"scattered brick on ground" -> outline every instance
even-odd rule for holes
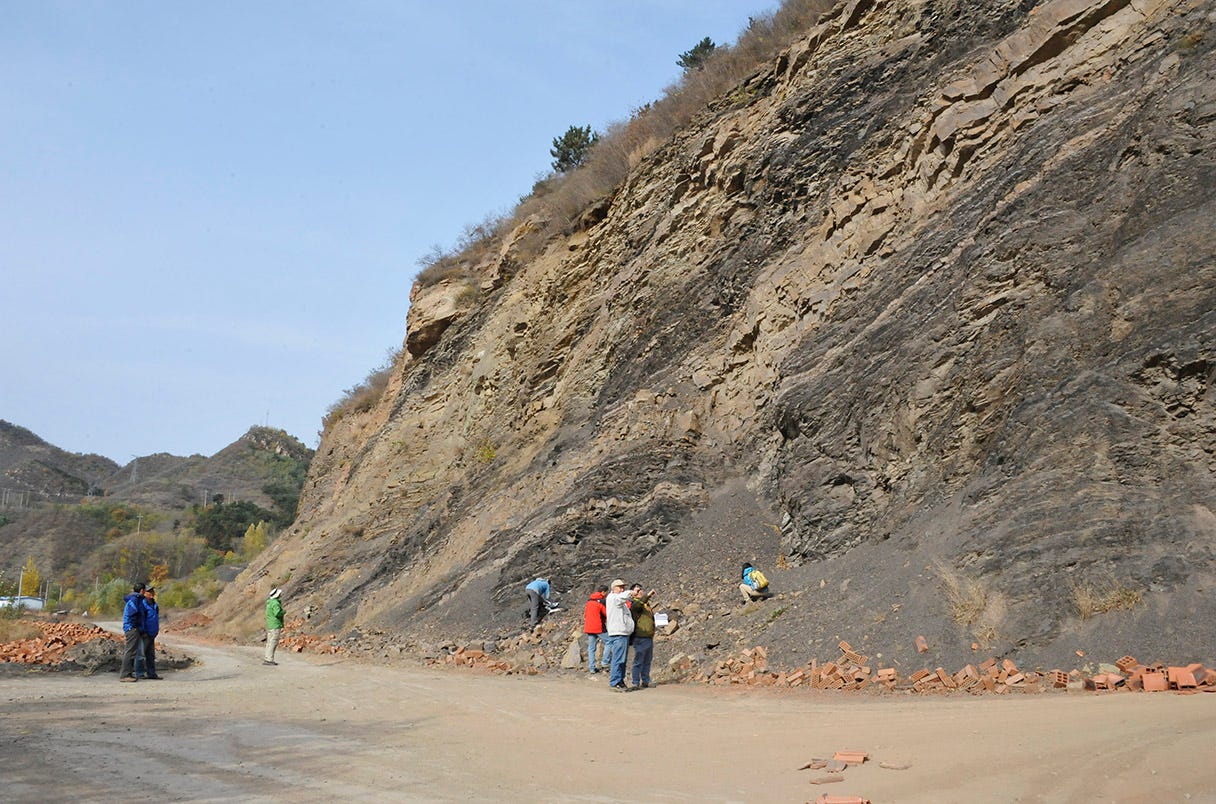
[[[332,634],[323,636],[305,633],[299,630],[304,623],[303,619],[285,622],[282,636],[279,642],[279,648],[297,653],[306,652],[324,654],[341,654],[346,652],[338,643],[336,635]]]

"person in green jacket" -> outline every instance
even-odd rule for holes
[[[283,627],[285,615],[285,611],[281,601],[281,591],[278,587],[270,591],[267,599],[265,611],[267,634],[263,665],[278,665],[274,660],[275,652]]]
[[[633,648],[632,681],[634,689],[644,689],[651,687],[651,667],[653,656],[653,647],[656,627],[653,609],[649,603],[655,592],[654,588],[645,594],[642,585],[635,583],[632,588],[632,599],[630,603],[630,612],[635,623],[633,632],[630,638],[630,643]]]

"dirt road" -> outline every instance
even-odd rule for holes
[[[216,647],[170,639],[171,644],[202,658],[194,669],[165,673],[165,681],[118,684],[114,675],[11,674],[0,676],[0,795],[7,801],[319,801],[804,802],[824,793],[867,796],[877,802],[1133,801],[1216,801],[1216,694],[1058,694],[973,698],[867,697],[828,693],[665,686],[623,695],[609,691],[606,683],[578,676],[510,677],[364,664],[342,658],[282,654],[279,667],[263,667],[257,649]],[[875,761],[847,770],[844,782],[814,787],[798,766],[842,748],[867,750]],[[876,761],[909,763],[907,770],[883,770]]]

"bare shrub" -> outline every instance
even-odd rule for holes
[[[1115,610],[1132,610],[1142,601],[1142,594],[1140,590],[1128,584],[1117,580],[1111,575],[1106,575],[1095,581],[1073,584],[1072,591],[1073,602],[1081,619],[1086,620],[1095,615]]]
[[[362,382],[346,390],[341,398],[330,407],[322,420],[322,436],[326,433],[339,421],[348,415],[367,412],[380,401],[402,353],[401,348],[390,352],[384,363],[369,373]]]
[[[977,642],[983,647],[988,647],[998,638],[1000,625],[1004,620],[1007,610],[1007,600],[1003,594],[991,591],[981,580],[963,574],[949,566],[940,563],[935,566],[935,571],[944,589],[953,621],[960,626],[969,630]]]
[[[640,162],[716,98],[733,87],[804,34],[840,0],[785,0],[775,12],[751,18],[734,46],[718,46],[697,70],[688,71],[680,80],[665,89],[663,97],[632,111],[628,121],[612,124],[589,151],[584,164],[563,174],[553,174],[538,178],[531,191],[509,215],[492,219],[495,224],[487,229],[474,227],[481,236],[461,243],[454,252],[436,248],[419,262],[423,269],[416,280],[425,287],[472,270],[479,257],[470,251],[476,247],[486,247],[527,217],[539,213],[548,223],[537,233],[547,240],[573,230],[587,207],[614,191]],[[539,252],[540,245],[533,245],[528,251]]]

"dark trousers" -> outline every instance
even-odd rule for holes
[[[125,640],[125,645],[120,673],[120,677],[133,677],[135,657],[141,646],[141,633],[135,628],[124,632]]]
[[[146,677],[152,678],[158,675],[155,662],[155,637],[150,635],[145,635],[142,639],[142,653],[144,660],[144,668]]]
[[[543,618],[545,611],[540,594],[534,590],[528,589],[527,592],[529,603],[530,627],[535,627]]]
[[[635,687],[643,683],[649,686],[651,682],[651,668],[653,656],[654,642],[653,637],[642,637],[634,636],[631,642],[633,649],[632,682]]]

